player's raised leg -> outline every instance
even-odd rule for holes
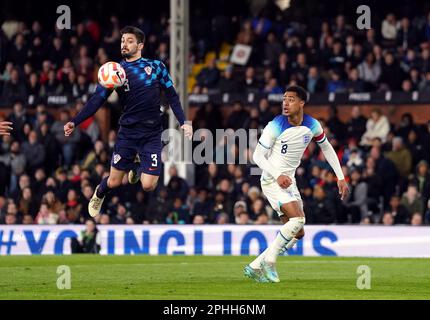
[[[287,216],[288,222],[282,226],[275,239],[269,246],[265,255],[261,263],[261,268],[268,279],[273,282],[280,282],[275,266],[278,256],[282,249],[292,241],[293,246],[297,240],[294,240],[303,227],[305,222],[305,218],[304,213],[298,201],[291,201],[280,206],[282,213]]]
[[[143,141],[139,147],[139,151],[140,165],[138,171],[141,172],[140,178],[143,190],[146,192],[151,192],[156,188],[161,171],[161,149],[162,145],[161,140],[161,132],[155,134],[152,136],[147,138]]]
[[[159,176],[152,175],[144,173],[141,174],[141,179],[142,187],[145,192],[149,192],[155,190],[156,187],[158,183]]]
[[[110,171],[110,176],[103,178],[99,185],[97,186],[88,206],[89,215],[93,217],[97,216],[100,212],[105,197],[109,192],[110,190],[120,186],[123,178],[126,172],[117,169],[111,166]]]

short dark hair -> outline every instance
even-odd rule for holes
[[[145,41],[145,36],[144,32],[140,29],[136,27],[132,26],[125,26],[124,28],[120,30],[121,37],[124,34],[128,33],[133,34],[135,35],[137,39],[137,43],[144,43]]]
[[[302,101],[307,102],[308,102],[308,94],[306,90],[302,87],[297,85],[291,85],[286,88],[286,92],[295,92],[296,94]]]

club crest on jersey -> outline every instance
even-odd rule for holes
[[[121,157],[119,154],[114,154],[113,159],[114,164],[116,164],[120,161]]]
[[[150,66],[146,66],[144,69],[144,70],[148,76],[151,75],[152,69]]]
[[[310,141],[311,139],[311,136],[310,135],[306,135],[303,137],[303,141],[306,146]]]

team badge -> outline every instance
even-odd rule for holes
[[[120,161],[121,157],[119,154],[114,154],[113,159],[114,164],[116,164]]]
[[[151,75],[152,69],[150,66],[148,66],[144,68],[145,71],[148,76]]]
[[[311,140],[311,136],[309,135],[305,135],[303,139],[304,144],[307,145],[310,141]]]

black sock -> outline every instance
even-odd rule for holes
[[[104,177],[106,178],[103,178],[99,185],[97,190],[96,195],[98,198],[102,198],[106,196],[112,189],[108,187],[107,181],[108,179],[108,177]]]

